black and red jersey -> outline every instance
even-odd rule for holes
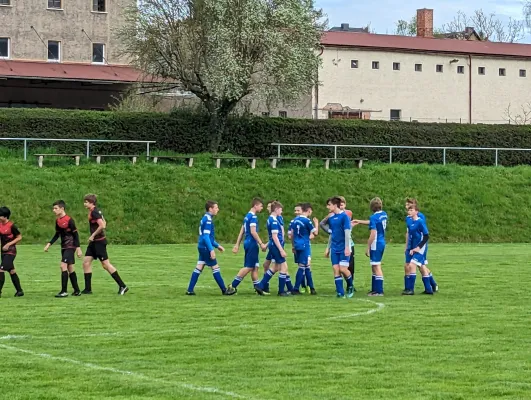
[[[16,226],[10,220],[4,224],[0,223],[0,242],[2,247],[1,252],[3,254],[7,254],[16,255],[17,250],[16,249],[16,245],[13,245],[8,248],[8,250],[4,250],[4,246],[20,235],[20,232]]]
[[[77,229],[74,220],[70,216],[66,215],[57,219],[55,228],[56,232],[53,238],[49,243],[52,244],[56,242],[60,236],[61,240],[61,249],[75,249],[80,247],[79,237]]]
[[[98,220],[104,220],[104,218],[102,213],[98,208],[94,207],[91,211],[89,211],[88,217],[90,229],[90,233],[91,235],[97,230],[99,226],[98,224]],[[101,232],[97,234],[94,238],[95,241],[100,241],[105,240],[105,233],[103,229]]]

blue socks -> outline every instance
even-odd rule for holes
[[[305,267],[299,266],[298,270],[297,270],[295,286],[294,285],[294,290],[299,290],[300,287],[305,275]]]
[[[429,276],[430,281],[430,285],[431,285],[433,290],[435,290],[435,289],[437,285],[437,284],[432,275],[432,273],[430,273]]]
[[[374,276],[374,291],[377,293],[382,294],[384,293],[383,289],[384,277],[382,276]]]
[[[282,293],[285,291],[286,281],[286,274],[280,273],[279,273],[279,284],[278,293]]]
[[[189,285],[187,291],[189,292],[193,292],[196,284],[202,271],[196,268],[195,268],[192,274]]]
[[[375,279],[376,277],[373,273],[371,283],[371,292],[376,292],[375,285]]]
[[[416,279],[416,273],[414,274],[410,274],[407,276],[406,283],[406,290],[414,291]]]
[[[429,276],[425,276],[427,277],[422,277],[423,285],[424,283],[425,292],[431,294],[433,294],[433,290],[431,285],[430,278]]]
[[[236,276],[233,281],[231,285],[232,285],[233,288],[237,288],[240,283],[242,282],[242,278],[238,276]]]
[[[305,269],[305,278],[306,276],[307,285],[310,289],[314,289],[312,274],[310,267],[306,266]]]
[[[260,281],[260,286],[264,291],[269,292],[269,282],[272,278],[274,276],[274,272],[269,269],[264,275],[261,282]]]
[[[343,278],[340,276],[336,276],[335,279],[336,291],[338,295],[343,296],[345,295],[343,284]]]
[[[293,292],[294,288],[291,281],[290,276],[291,275],[286,275],[286,283],[287,291],[291,292],[292,290]]]
[[[220,289],[224,292],[226,291],[226,287],[223,280],[219,267],[213,269],[213,276]]]
[[[346,277],[347,287],[349,288],[353,286],[353,275],[351,274],[347,279]]]

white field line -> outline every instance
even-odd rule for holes
[[[221,395],[226,397],[242,399],[251,399],[251,398],[237,394],[238,393],[224,391],[213,387],[205,387],[174,381],[170,381],[157,378],[153,378],[143,374],[109,367],[106,367],[91,363],[87,363],[77,360],[62,357],[58,357],[45,353],[40,353],[4,344],[0,344],[0,348],[10,351],[22,353],[37,357],[43,358],[48,360],[78,365],[89,369],[110,372],[122,375],[130,376],[142,380],[150,382],[171,385],[198,392],[211,393]]]
[[[377,306],[377,308],[372,309],[362,312],[347,314],[325,318],[328,320],[338,319],[349,318],[357,317],[361,316],[368,315],[381,311],[385,307],[385,303],[379,303],[374,301],[363,299],[356,299],[357,301],[361,301],[371,303]]]

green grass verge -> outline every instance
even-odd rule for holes
[[[526,265],[531,257],[529,245],[433,245],[430,249],[430,265],[440,286],[440,293],[433,296],[400,297],[403,281],[403,247],[389,245],[384,260],[386,296],[370,304],[364,294],[369,289],[370,269],[364,255],[357,256],[356,286],[358,291],[354,299],[336,299],[329,261],[322,257],[323,246],[314,246],[312,267],[319,296],[301,296],[296,298],[258,297],[253,294],[248,277],[241,285],[237,297],[221,297],[209,270],[200,277],[195,297],[183,296],[196,260],[196,251],[193,245],[131,246],[109,246],[110,258],[132,290],[125,297],[116,296],[117,288],[112,279],[95,264],[92,296],[53,299],[59,288],[59,248],[43,254],[41,246],[20,246],[17,266],[26,297],[12,298],[14,290],[8,278],[0,301],[3,310],[0,331],[0,351],[3,369],[10,376],[2,384],[2,398],[15,400],[30,399],[54,400],[85,399],[245,399],[280,400],[297,398],[310,400],[337,399],[391,400],[460,399],[528,399],[531,383],[527,366],[531,357],[531,344],[528,329],[531,275],[506,273],[514,266]],[[242,255],[225,254],[218,257],[225,282],[230,282],[241,265]],[[270,287],[276,289],[276,277]],[[417,280],[417,294],[422,290]]]
[[[349,168],[326,170],[317,163],[310,169],[294,166],[283,166],[275,170],[260,162],[255,171],[236,163],[231,166],[224,163],[222,169],[215,169],[209,156],[204,155],[197,160],[193,168],[167,162],[156,164],[144,162],[134,165],[126,161],[112,161],[99,165],[84,159],[79,167],[74,166],[72,160],[45,160],[44,168],[38,169],[35,158],[24,161],[9,155],[0,160],[2,175],[0,202],[11,208],[13,221],[20,227],[26,244],[45,243],[54,234],[54,217],[50,205],[57,199],[64,199],[69,207],[68,212],[76,219],[83,241],[87,238],[86,212],[83,207],[83,195],[92,192],[98,194],[100,206],[108,221],[108,236],[112,244],[143,244],[192,243],[196,241],[198,225],[206,199],[219,200],[221,211],[217,218],[216,233],[220,241],[234,242],[242,219],[249,208],[250,201],[255,195],[267,199],[277,198],[284,204],[286,221],[290,221],[293,206],[300,201],[312,202],[318,219],[326,215],[325,201],[329,196],[340,194],[345,196],[356,218],[369,217],[368,203],[373,196],[380,196],[389,215],[387,239],[391,242],[404,242],[404,199],[409,196],[418,198],[423,211],[427,216],[433,242],[526,242],[530,240],[531,198],[529,191],[531,167],[506,168],[482,167],[368,164],[361,170]],[[357,227],[355,231],[355,242],[366,241],[367,235],[365,228]],[[260,216],[264,236],[266,214]]]

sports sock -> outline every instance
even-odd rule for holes
[[[75,292],[79,292],[80,290],[77,279],[77,275],[75,271],[69,274],[71,284],[74,291]]]
[[[383,289],[384,277],[382,276],[375,276],[375,292],[381,294],[383,294],[384,293]]]
[[[437,285],[437,284],[434,278],[433,277],[432,273],[429,274],[430,282],[430,283],[432,287],[432,289],[435,289]]]
[[[279,273],[279,284],[278,293],[282,293],[285,291],[286,279],[286,275],[282,273]]]
[[[338,295],[344,296],[343,278],[340,276],[336,276],[335,279],[336,291]]]
[[[226,291],[226,287],[219,268],[215,268],[211,271],[213,272],[213,276],[215,280],[222,292],[224,292]]]
[[[347,288],[353,287],[353,278],[352,273],[349,277],[345,278],[345,279],[347,283]]]
[[[61,292],[67,292],[68,278],[68,272],[66,271],[62,271],[61,276]]]
[[[84,273],[85,288],[84,290],[88,291],[92,291],[91,284],[92,273]]]
[[[298,270],[297,270],[295,286],[294,285],[294,290],[298,291],[304,279],[305,275],[305,267],[299,266]]]
[[[305,271],[305,276],[307,281],[307,285],[310,289],[314,289],[313,279],[311,270],[309,266],[306,266]]]
[[[11,279],[14,286],[17,292],[21,292],[23,291],[21,287],[20,281],[18,276],[15,272],[15,274],[10,274]]]
[[[372,276],[371,285],[371,292],[376,292],[376,286],[375,281],[376,279],[376,275],[373,274]]]
[[[192,273],[187,291],[188,292],[193,292],[196,284],[202,271],[197,268],[195,268]]]
[[[5,273],[1,272],[3,273],[0,273],[0,294],[2,290],[5,282]]]
[[[272,278],[274,276],[274,272],[269,269],[264,275],[259,285],[263,290],[268,292],[269,291],[265,288],[269,289],[269,282]]]
[[[408,277],[408,285],[407,290],[414,291],[415,287],[416,277],[416,273],[414,274],[409,274]]]
[[[241,282],[243,278],[242,278],[238,276],[236,276],[232,282],[231,286],[236,289]]]
[[[125,284],[120,277],[118,271],[113,272],[111,275],[120,288],[127,286]]]
[[[423,282],[426,293],[433,293],[433,290],[431,285],[429,276],[423,276],[422,278],[422,282]]]
[[[287,291],[293,291],[294,289],[293,285],[291,281],[290,274],[286,275],[286,285]]]

